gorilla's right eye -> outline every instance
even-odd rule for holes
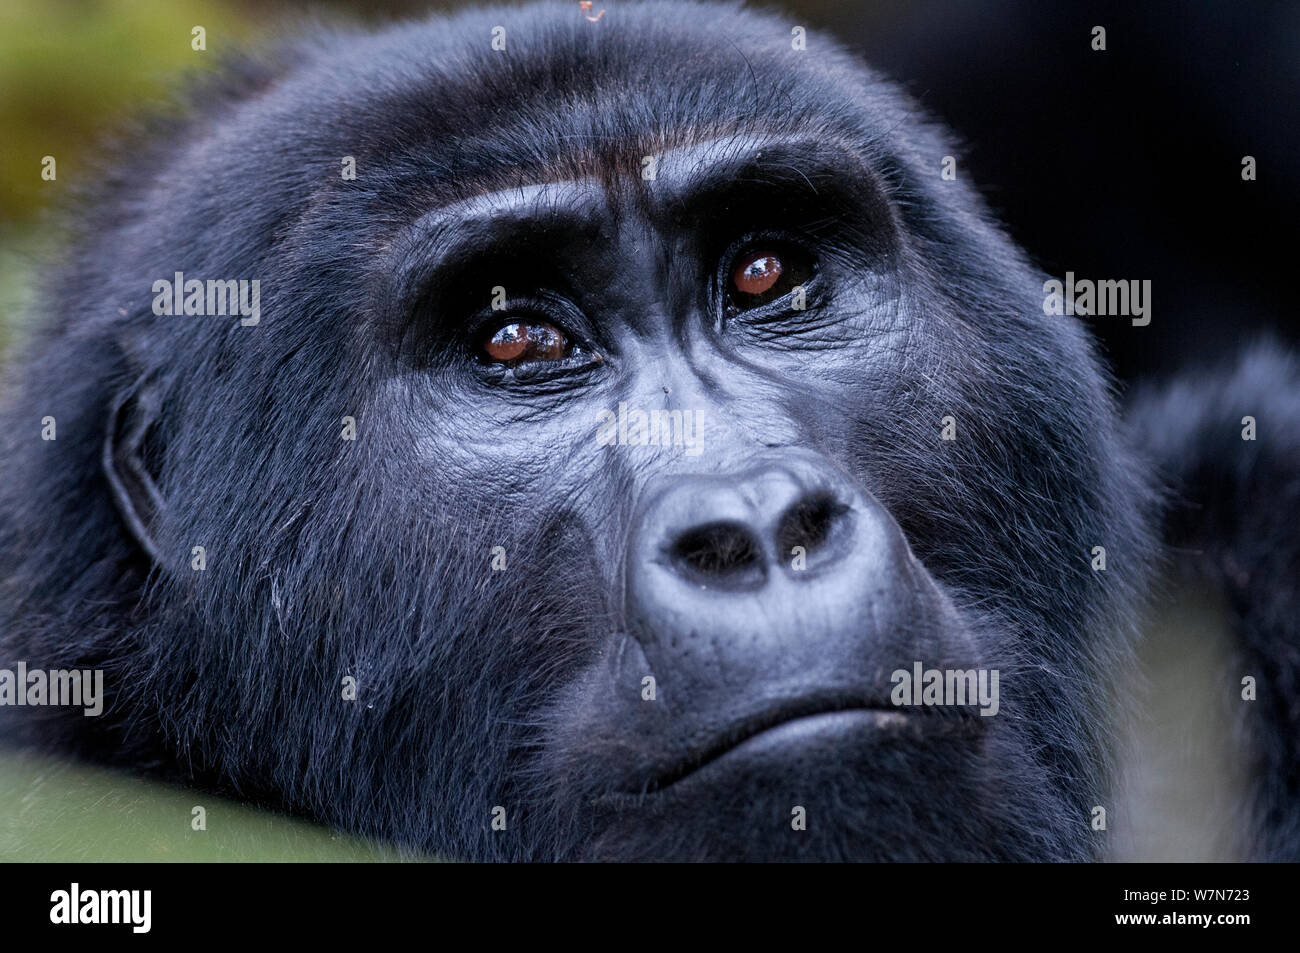
[[[483,359],[488,363],[510,365],[528,362],[560,361],[570,353],[570,342],[563,332],[552,323],[537,321],[513,321],[499,326],[482,344]]]

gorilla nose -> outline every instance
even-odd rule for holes
[[[738,474],[679,477],[648,498],[633,531],[627,565],[627,613],[632,630],[649,655],[671,670],[695,672],[699,677],[740,676],[750,667],[768,679],[775,668],[808,671],[844,661],[873,629],[896,628],[916,588],[912,558],[900,530],[879,503],[828,466],[800,459],[771,464]]]
[[[729,485],[715,479],[697,478],[683,482],[664,495],[648,518],[660,527],[659,557],[671,571],[701,590],[754,590],[765,585],[772,573],[784,571],[787,563],[791,574],[816,572],[835,558],[828,550],[834,542],[842,551],[852,531],[849,506],[830,491],[810,488],[801,476],[786,469],[763,472]]]

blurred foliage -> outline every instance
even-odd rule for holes
[[[82,862],[125,861],[322,861],[345,862],[415,859],[396,850],[339,834],[310,822],[262,810],[190,790],[140,780],[100,768],[0,749],[0,861]],[[192,830],[195,806],[204,807],[206,830]]]
[[[0,215],[0,221],[19,222],[32,219],[59,183],[74,181],[84,168],[84,159],[113,124],[150,101],[164,97],[180,72],[214,63],[223,48],[248,36],[252,26],[234,5],[193,0],[38,0],[0,0]],[[58,163],[56,183],[41,180],[41,159],[50,154]],[[191,30],[196,24],[206,28],[206,53],[191,50]]]

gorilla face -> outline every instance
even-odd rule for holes
[[[654,3],[591,24],[554,5],[317,41],[268,74],[249,73],[250,94],[199,115],[186,146],[157,149],[148,178],[105,200],[146,210],[86,245],[97,269],[75,268],[58,313],[82,313],[91,295],[124,311],[58,327],[34,359],[44,400],[97,436],[55,476],[34,467],[19,478],[106,486],[100,504],[62,514],[103,529],[81,587],[112,592],[96,629],[67,611],[20,628],[14,644],[108,667],[114,717],[80,748],[111,759],[173,763],[184,774],[418,848],[483,859],[992,859],[1093,857],[1098,849],[1087,820],[1106,780],[1099,676],[1126,651],[1130,598],[1147,545],[1135,472],[1117,436],[1107,387],[1073,319],[1043,315],[1041,278],[990,221],[967,185],[938,175],[949,145],[894,89],[820,40],[793,51],[788,24],[728,7]],[[261,278],[261,324],[150,314],[148,288],[176,271],[202,278]],[[999,707],[895,705],[892,673],[915,667],[999,672]],[[90,366],[96,376],[50,399],[48,383]],[[77,623],[84,634],[50,649],[49,626]],[[1091,571],[1092,547],[1106,547],[1110,571]],[[496,23],[507,25],[506,52],[488,46]],[[355,158],[356,179],[338,176],[339,157]],[[355,419],[356,440],[339,438],[342,417]],[[202,573],[188,563],[196,545],[208,553]]]
[[[767,136],[738,135],[664,150],[653,178],[580,179],[491,193],[434,212],[439,223],[417,222],[402,246],[417,249],[410,284],[435,290],[414,297],[415,354],[428,355],[447,398],[434,429],[410,434],[421,455],[409,467],[463,493],[452,509],[493,507],[505,527],[478,547],[517,551],[519,529],[565,537],[585,569],[558,577],[549,564],[559,543],[490,581],[493,588],[513,586],[518,571],[598,612],[556,693],[540,706],[542,771],[563,787],[553,800],[598,815],[597,854],[620,856],[630,838],[648,839],[643,855],[758,856],[808,851],[795,834],[779,843],[794,808],[837,804],[834,836],[811,839],[833,851],[872,833],[853,829],[886,808],[880,798],[906,781],[888,771],[890,759],[936,758],[954,767],[982,753],[982,721],[959,710],[929,716],[891,706],[889,673],[920,660],[947,668],[977,668],[982,650],[875,494],[871,466],[854,454],[866,431],[890,419],[914,307],[898,278],[903,240],[876,178],[854,153],[776,130]],[[454,303],[456,290],[489,290],[496,282],[507,299],[476,314]],[[695,830],[704,818],[719,832],[702,843],[678,844],[674,832]],[[765,824],[777,841],[747,845],[746,830]],[[535,624],[539,615],[523,608],[509,624]],[[929,430],[935,450],[941,425],[937,414]]]
[[[988,758],[983,719],[970,708],[899,708],[890,702],[891,672],[914,666],[979,669],[990,654],[913,551],[896,515],[882,501],[888,486],[900,500],[925,492],[860,452],[867,440],[904,440],[897,418],[902,405],[921,432],[915,454],[941,454],[942,407],[925,414],[915,368],[943,366],[943,324],[960,322],[953,312],[930,313],[903,276],[906,239],[877,174],[852,150],[780,128],[673,146],[654,156],[655,178],[595,174],[482,194],[419,218],[396,243],[410,255],[394,270],[416,304],[400,324],[413,366],[444,393],[432,427],[418,420],[408,439],[419,455],[408,466],[456,496],[451,513],[490,508],[504,525],[478,545],[480,574],[492,544],[505,548],[507,570],[487,581],[492,590],[519,586],[515,574],[567,595],[592,621],[570,637],[580,647],[534,715],[540,726],[533,780],[557,809],[592,815],[594,855],[727,857],[923,855],[979,808],[991,779],[971,771]],[[556,541],[528,560],[510,562],[522,530],[563,541],[583,569],[555,574]],[[919,768],[942,793],[938,811],[891,799],[916,782]],[[790,829],[797,808],[820,815],[827,827],[813,834]],[[523,606],[494,628],[535,625],[540,615]],[[536,646],[540,658],[557,657],[553,636]],[[472,309],[495,285],[504,300]]]

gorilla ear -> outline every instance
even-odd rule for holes
[[[165,502],[149,469],[146,450],[148,438],[158,419],[159,395],[149,382],[138,381],[117,394],[110,409],[102,455],[102,466],[118,511],[136,541],[155,563],[164,564],[154,533],[165,506]]]

